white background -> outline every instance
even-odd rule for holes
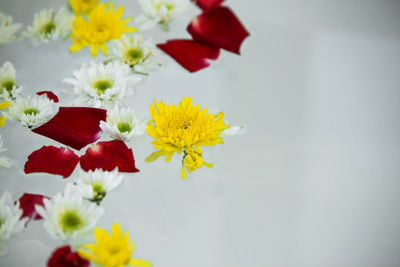
[[[147,117],[148,109],[154,98],[169,103],[178,103],[183,96],[191,96],[197,103],[213,112],[224,111],[230,124],[247,126],[247,134],[227,139],[224,145],[204,149],[205,160],[216,164],[213,169],[204,168],[191,174],[186,181],[180,180],[180,157],[175,156],[169,165],[163,162],[145,163],[144,158],[153,151],[150,137],[146,136],[131,144],[141,173],[126,175],[123,186],[108,195],[102,204],[106,211],[98,225],[108,228],[114,222],[120,222],[131,234],[136,246],[133,257],[149,259],[157,267],[268,267],[322,267],[363,267],[400,266],[400,219],[399,212],[400,190],[400,118],[399,114],[400,92],[400,1],[379,0],[315,1],[262,0],[258,1],[229,0],[225,3],[234,10],[251,34],[242,47],[242,56],[226,52],[209,68],[194,74],[189,73],[168,58],[166,66],[148,77],[137,89],[137,94],[125,102]],[[79,64],[90,60],[89,51],[84,50],[72,55],[68,53],[69,40],[36,47],[26,40],[0,48],[0,64],[10,59],[17,69],[17,80],[24,88],[24,95],[41,90],[52,90],[58,94],[64,105],[69,105],[71,97],[61,92],[69,87],[61,82],[62,78],[70,77]],[[44,145],[57,144],[51,140],[28,131],[15,123],[8,122],[0,131],[9,150],[6,154],[16,162],[13,168],[0,170],[0,192],[11,191],[15,199],[25,192],[39,193],[51,196],[63,190],[68,180],[49,174],[23,174],[23,164],[30,153]],[[45,262],[53,249],[61,244],[46,233],[41,221],[31,223],[22,233],[8,241],[9,253],[0,259],[0,267],[45,266]],[[32,22],[34,13],[45,7],[59,8],[64,1],[45,1],[1,0],[0,9],[26,25]],[[174,38],[189,38],[184,28],[198,11],[194,7],[184,18],[172,24],[170,34],[156,30],[144,33],[158,41]],[[134,16],[140,13],[136,1],[116,1],[126,6],[125,15]]]

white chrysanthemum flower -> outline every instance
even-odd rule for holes
[[[134,110],[130,108],[119,108],[117,107],[108,113],[106,122],[100,120],[100,128],[112,138],[121,140],[127,142],[131,140],[144,134],[146,129],[147,121],[139,117],[137,117]]]
[[[0,12],[0,46],[3,44],[12,42],[17,40],[19,37],[16,33],[22,26],[22,24],[18,23],[12,23],[12,17]]]
[[[11,167],[12,163],[12,162],[9,158],[5,157],[0,157],[0,166],[8,168],[9,167]],[[8,150],[4,147],[3,142],[2,136],[0,134],[0,153]]]
[[[3,255],[6,251],[6,247],[3,241],[9,239],[12,235],[21,231],[24,227],[27,221],[27,217],[22,219],[21,218],[23,212],[19,206],[19,202],[14,202],[10,193],[5,191],[0,199],[0,255]]]
[[[139,2],[145,15],[146,16],[139,16],[136,22],[140,24],[140,29],[145,30],[153,27],[159,24],[164,31],[168,31],[170,21],[178,14],[182,13],[189,6],[190,2],[189,0],[139,0]]]
[[[42,9],[39,13],[35,14],[34,19],[33,25],[28,27],[27,31],[25,33],[26,36],[31,38],[35,44],[46,43],[60,39],[67,38],[71,28],[74,15],[70,14],[65,7],[61,7],[55,16],[53,9]]]
[[[81,68],[73,72],[74,78],[68,78],[63,80],[64,82],[73,86],[74,93],[78,96],[74,102],[77,105],[87,105],[97,107],[105,107],[109,108],[119,104],[127,94],[131,93],[134,85],[141,81],[142,77],[131,73],[129,66],[118,61],[114,61],[107,64],[97,63],[92,62],[88,64],[83,64]]]
[[[102,215],[103,213],[103,208],[99,207],[93,203],[85,202],[80,191],[77,186],[71,184],[67,184],[64,194],[59,193],[54,196],[51,200],[46,198],[43,200],[44,206],[35,205],[36,210],[44,219],[44,225],[47,231],[56,239],[60,239],[73,244],[90,234],[93,228]]]
[[[114,40],[111,44],[111,46],[109,58],[118,60],[124,63],[129,65],[135,72],[145,73],[161,64],[157,60],[158,53],[153,43],[149,41],[142,42],[142,37],[136,33],[133,38],[127,35],[124,35],[119,39]]]
[[[45,95],[33,95],[35,96],[21,97],[17,97],[15,101],[13,101],[7,111],[2,112],[3,116],[12,121],[20,122],[24,126],[31,128],[39,126],[43,124],[49,120],[54,116],[57,111],[56,106],[53,101],[48,99]]]
[[[77,185],[81,192],[83,197],[89,200],[98,204],[102,201],[106,194],[111,190],[120,185],[123,179],[123,175],[119,175],[117,167],[114,171],[110,172],[99,169],[92,171],[87,172],[81,171],[79,180],[77,181]]]
[[[11,62],[7,61],[3,65],[0,69],[0,99],[9,100],[12,98],[16,98],[20,93],[22,89],[22,88],[17,85],[16,82],[15,78],[16,74],[16,70]]]

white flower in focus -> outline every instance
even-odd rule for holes
[[[11,62],[7,61],[3,65],[0,69],[0,99],[9,100],[12,98],[16,98],[20,93],[22,89],[22,88],[17,85],[15,80],[16,72],[15,68]]]
[[[74,78],[67,78],[62,81],[73,86],[74,94],[78,96],[73,103],[77,105],[89,105],[97,108],[101,107],[105,107],[109,108],[119,104],[127,94],[132,93],[133,86],[143,79],[137,75],[131,73],[129,66],[118,61],[114,61],[107,64],[97,63],[92,62],[88,64],[83,64],[81,68],[73,72]]]
[[[11,167],[12,163],[12,162],[9,158],[5,157],[0,157],[0,166],[8,168],[9,167]],[[3,140],[1,134],[0,137],[0,153],[8,150],[7,149],[7,147],[6,149],[3,145]]]
[[[34,19],[33,25],[28,27],[27,31],[25,33],[26,36],[31,38],[35,44],[46,43],[60,39],[67,38],[68,35],[71,29],[73,19],[73,15],[69,13],[65,7],[61,7],[55,16],[53,9],[42,9],[39,13],[35,14]]]
[[[116,187],[121,183],[123,179],[123,175],[119,175],[117,167],[114,171],[110,172],[99,169],[92,171],[87,172],[81,171],[79,180],[77,181],[77,185],[82,194],[82,196],[97,204],[99,204],[108,192]]]
[[[63,240],[70,244],[75,244],[75,243],[91,234],[93,227],[95,227],[97,222],[103,214],[103,208],[99,207],[93,203],[85,202],[78,187],[71,184],[67,184],[64,194],[58,193],[51,200],[45,198],[43,201],[45,206],[35,205],[36,210],[44,219],[44,225],[46,229],[54,238]]]
[[[139,0],[139,2],[145,15],[146,16],[141,16],[135,21],[140,24],[140,29],[145,30],[153,27],[159,24],[164,31],[168,31],[170,22],[176,15],[181,13],[186,10],[190,3],[190,0]]]
[[[118,60],[128,65],[132,68],[137,72],[146,73],[148,72],[148,70],[156,68],[161,63],[157,61],[158,54],[153,43],[149,41],[143,42],[141,36],[136,33],[133,38],[127,35],[124,35],[119,39],[114,40],[111,44],[110,54],[109,58]]]
[[[130,108],[119,108],[117,107],[108,113],[106,122],[100,120],[100,128],[112,138],[121,140],[127,142],[131,140],[144,134],[146,129],[147,121],[141,118],[137,117],[134,110]]]
[[[12,17],[0,12],[0,46],[3,44],[12,42],[17,40],[19,37],[16,33],[22,26],[22,24],[18,23],[13,24],[12,21]]]
[[[35,96],[21,97],[17,97],[15,101],[13,101],[7,111],[3,111],[2,114],[8,119],[12,121],[20,122],[23,126],[31,128],[39,126],[45,123],[53,117],[57,111],[56,106],[53,101],[48,99],[45,95],[33,95]]]
[[[23,229],[28,218],[21,219],[23,211],[19,208],[19,202],[14,202],[10,193],[5,191],[0,199],[0,255],[5,254],[6,250],[6,246],[4,245],[4,241],[10,238],[14,234],[19,232]]]

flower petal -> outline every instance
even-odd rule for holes
[[[188,32],[192,35],[193,39],[204,43],[230,51],[234,53],[240,54],[240,46],[244,40],[249,34],[234,13],[227,7],[221,6],[205,11],[191,21],[187,28]]]
[[[22,218],[27,217],[34,220],[39,220],[43,217],[39,215],[35,208],[35,205],[38,205],[43,206],[43,199],[45,198],[49,199],[49,197],[43,195],[37,194],[24,193],[19,199],[20,208],[23,210]]]
[[[140,172],[135,166],[135,161],[133,155],[132,149],[128,148],[125,143],[119,140],[114,140],[112,141],[100,142],[87,149],[86,153],[81,157],[80,165],[82,169],[86,171],[98,169],[99,168],[105,171],[111,171],[118,167],[119,172]]]
[[[43,172],[53,174],[61,175],[65,178],[71,175],[79,161],[79,157],[72,150],[65,148],[59,148],[52,146],[43,146],[43,147],[35,151],[28,156],[28,160],[25,164],[24,170],[26,174],[38,172]]]
[[[151,267],[152,265],[149,261],[140,259],[130,259],[128,264],[131,266],[140,267]]]
[[[99,126],[101,120],[106,121],[106,110],[86,107],[61,107],[58,112],[50,121],[43,125],[32,130],[35,133],[45,136],[78,150],[89,144],[93,143],[99,139],[101,130]]]
[[[223,1],[224,3],[224,0],[192,0],[197,6],[203,10],[208,10],[212,8],[220,6]]]
[[[89,267],[91,263],[87,260],[80,257],[79,253],[72,251],[70,246],[62,246],[64,247],[60,247],[53,251],[47,262],[47,267],[68,267],[66,266],[73,267]]]
[[[46,95],[48,99],[52,100],[56,103],[60,102],[59,101],[59,100],[57,96],[57,95],[50,91],[42,91],[35,93],[38,95]]]
[[[204,68],[208,67],[210,64],[207,59],[211,59],[214,60],[218,58],[220,52],[219,48],[214,47],[191,40],[175,39],[177,40],[170,40],[164,44],[157,44],[158,49],[159,48],[169,55],[176,61],[186,69],[191,72],[195,72]]]

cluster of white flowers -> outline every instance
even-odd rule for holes
[[[19,206],[19,202],[14,202],[10,193],[5,191],[0,199],[0,255],[4,255],[6,251],[6,247],[4,241],[8,239],[13,235],[21,231],[24,227],[28,219],[26,218],[21,218],[23,212]]]
[[[81,171],[80,176],[75,184],[68,183],[63,194],[58,193],[51,199],[44,199],[44,206],[36,205],[36,211],[44,218],[44,225],[49,234],[56,239],[60,239],[72,245],[79,243],[79,241],[87,237],[91,232],[104,212],[103,208],[98,206],[108,192],[118,186],[123,181],[123,176],[119,174],[117,169],[111,172],[95,169],[97,170],[87,172]]]

